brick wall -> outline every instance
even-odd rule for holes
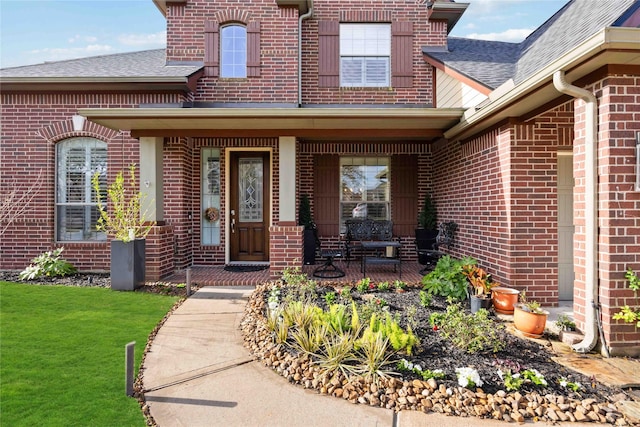
[[[460,226],[452,253],[457,256],[469,255],[475,257],[499,283],[526,291],[529,296],[538,300],[544,305],[555,305],[558,301],[557,276],[557,206],[556,195],[557,151],[571,145],[564,136],[567,123],[574,114],[570,104],[564,104],[525,123],[512,122],[467,141],[442,141],[433,145],[434,194],[440,221],[454,220]]]
[[[353,104],[375,104],[379,103],[398,104],[424,104],[433,103],[432,78],[432,67],[425,63],[421,50],[422,46],[446,46],[446,22],[429,22],[427,15],[427,3],[408,0],[373,0],[353,2],[343,2],[332,0],[323,1],[314,1],[314,18],[303,22],[303,57],[302,66],[303,104],[332,104],[336,103]],[[413,66],[414,72],[413,87],[405,88],[330,88],[318,86],[318,22],[329,20],[348,22],[373,22],[408,21],[413,22],[414,33],[413,42]]]
[[[303,226],[284,226],[274,225],[269,228],[270,238],[270,274],[273,279],[280,277],[285,268],[292,267],[302,267],[303,237]]]
[[[64,256],[81,270],[109,270],[109,245],[104,242],[55,242],[55,144],[66,138],[81,136],[95,137],[108,143],[109,181],[113,180],[117,172],[131,162],[138,159],[138,141],[129,137],[128,132],[119,133],[87,121],[82,131],[74,131],[71,118],[79,108],[119,108],[134,107],[141,103],[158,103],[179,102],[179,96],[166,94],[155,95],[147,94],[25,94],[3,93],[0,114],[2,118],[2,142],[0,146],[0,184],[5,188],[16,185],[22,190],[33,183],[40,182],[36,196],[29,204],[23,216],[10,226],[2,236],[0,269],[23,269],[32,258],[47,250],[63,245],[65,249]]]
[[[204,61],[205,49],[204,22],[209,21],[218,22],[221,26],[227,23],[238,23],[247,24],[252,21],[259,21],[261,41],[260,76],[241,79],[229,79],[214,77],[204,77],[199,82],[194,101],[201,102],[230,102],[297,103],[298,93],[297,77],[298,69],[298,12],[296,8],[279,8],[275,1],[247,2],[225,0],[213,2],[206,0],[191,0],[184,4],[169,4],[167,14],[167,60],[172,61]]]
[[[599,130],[598,160],[599,182],[598,195],[599,217],[598,221],[599,231],[598,247],[599,301],[601,305],[605,339],[613,355],[640,355],[640,332],[634,325],[610,319],[624,304],[637,308],[640,304],[638,296],[628,288],[628,283],[624,276],[627,269],[631,268],[636,274],[640,274],[640,194],[634,187],[636,170],[635,149],[635,136],[640,130],[640,75],[631,73],[626,75],[612,75],[587,87],[598,99],[598,114]],[[576,286],[584,287],[583,276],[576,275]],[[580,272],[584,270],[584,259],[578,259]],[[583,123],[581,119],[575,126],[581,130]]]
[[[433,103],[432,81],[433,77],[432,67],[424,62],[421,50],[423,45],[446,46],[446,22],[429,22],[427,4],[410,0],[373,0],[354,2],[342,2],[331,0],[314,0],[314,13],[312,18],[304,21],[302,43],[303,52],[302,65],[303,104],[378,104],[424,104]],[[216,77],[205,77],[200,80],[194,100],[198,102],[267,103],[298,103],[298,11],[294,8],[279,8],[275,1],[243,3],[231,0],[211,2],[204,0],[191,0],[184,4],[169,4],[167,14],[167,60],[172,61],[204,61],[206,52],[204,27],[206,21],[214,21],[222,25],[233,22],[244,24],[255,21],[260,21],[261,52],[260,57],[260,76],[241,79],[228,79]],[[412,88],[318,88],[318,22],[322,20],[329,20],[357,22],[375,22],[406,21],[413,22],[413,66],[415,71]]]

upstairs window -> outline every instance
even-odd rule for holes
[[[221,56],[220,61],[221,69],[220,76],[226,78],[243,78],[247,77],[247,32],[245,27],[238,25],[229,25],[221,28]]]
[[[99,172],[101,192],[106,193],[107,167],[107,143],[96,139],[85,137],[78,137],[59,142],[56,147],[57,154],[56,179],[56,236],[58,241],[106,240],[105,232],[97,232],[96,226],[99,215],[95,193],[91,183],[94,173]]]
[[[340,24],[340,85],[344,87],[390,87],[391,26],[387,24]]]

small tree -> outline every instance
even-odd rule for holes
[[[425,196],[423,208],[419,215],[418,219],[418,223],[420,227],[425,229],[432,230],[437,229],[437,212],[435,203],[429,194],[426,194]]]
[[[99,181],[99,173],[93,174],[92,185],[95,192],[100,216],[96,227],[98,231],[104,231],[120,241],[129,242],[137,238],[145,238],[156,222],[147,222],[145,218],[146,212],[141,212],[141,207],[146,195],[136,189],[135,164],[130,164],[129,169],[129,178],[126,186],[123,171],[118,172],[115,180],[107,189],[106,197],[110,203],[111,215],[105,207]]]
[[[315,224],[312,217],[310,203],[308,195],[301,195],[299,207],[299,215],[298,224],[303,226],[307,229],[315,229]]]
[[[33,182],[26,183],[22,184],[19,180],[7,181],[0,182],[0,235],[1,237],[10,225],[25,213],[27,209],[32,208],[31,204],[37,195],[43,182],[42,177],[44,171],[40,170],[39,174]]]

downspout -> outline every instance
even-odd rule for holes
[[[308,12],[300,16],[298,22],[298,108],[300,108],[302,104],[302,46],[302,21],[307,19],[311,17],[313,13],[313,0],[307,0],[309,8]]]
[[[553,82],[556,89],[560,92],[581,99],[586,103],[585,112],[585,256],[585,335],[582,341],[572,346],[577,353],[588,353],[594,348],[598,341],[596,315],[596,307],[598,306],[597,247],[598,230],[597,191],[597,100],[594,94],[584,89],[567,83],[564,71],[558,70],[553,75]],[[606,348],[604,341],[602,346]]]

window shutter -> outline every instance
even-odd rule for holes
[[[395,236],[413,236],[417,227],[418,207],[418,182],[417,177],[418,163],[417,156],[407,155],[394,155],[391,159],[391,193],[392,215]]]
[[[339,22],[335,21],[318,21],[318,28],[319,43],[318,54],[318,71],[319,78],[318,83],[319,87],[339,87],[339,81],[340,55],[339,44]]]
[[[205,58],[204,62],[205,66],[205,76],[219,77],[219,24],[214,21],[205,21]]]
[[[247,77],[260,77],[260,21],[252,21],[247,26]]]
[[[392,33],[392,48],[391,52],[392,60],[392,87],[413,87],[413,23],[408,21],[397,21],[392,23],[391,31]]]
[[[313,191],[314,209],[314,220],[317,226],[319,236],[327,236],[336,237],[339,233],[339,212],[340,208],[339,201],[339,190],[340,186],[339,167],[339,155],[316,155],[314,158],[314,187]]]

